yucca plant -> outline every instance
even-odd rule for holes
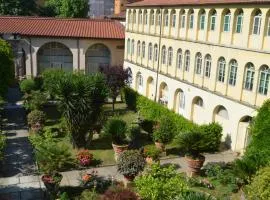
[[[181,195],[179,195],[179,196],[174,199],[176,200],[215,200],[215,198],[210,195],[200,192],[194,192],[192,191],[185,194]]]

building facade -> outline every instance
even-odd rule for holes
[[[11,43],[14,51],[15,61],[15,70],[16,76],[20,78],[27,77],[31,77],[39,75],[45,70],[51,68],[58,69],[62,69],[66,71],[81,71],[87,74],[98,72],[101,66],[118,65],[123,65],[124,49],[124,29],[121,23],[111,20],[68,19],[46,18],[28,17],[0,17],[0,37]],[[111,32],[105,31],[110,28]]]
[[[198,124],[217,122],[223,126],[223,139],[236,151],[242,151],[248,143],[248,134],[250,121],[256,114],[256,110],[264,101],[270,97],[270,90],[269,86],[270,74],[270,1],[246,0],[219,0],[210,1],[204,0],[200,1],[192,0],[185,1],[179,0],[172,1],[154,0],[145,0],[128,6],[126,17],[126,46],[124,67],[130,69],[133,77],[132,87],[141,94],[162,104]]]

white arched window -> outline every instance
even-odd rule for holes
[[[237,75],[237,71],[238,65],[236,60],[232,60],[230,63],[230,67],[229,80],[229,84],[233,86],[237,85],[236,84]]]
[[[127,42],[127,53],[129,56],[130,52],[130,39],[128,39]]]
[[[164,26],[167,27],[169,26],[169,16],[168,11],[165,11],[164,20]]]
[[[148,23],[148,15],[146,10],[144,13],[144,24],[147,25]]]
[[[168,65],[171,66],[172,65],[173,55],[173,51],[172,47],[169,47],[168,52]]]
[[[262,14],[260,10],[258,10],[255,14],[253,21],[253,34],[255,35],[259,35],[261,31],[261,24],[262,18]]]
[[[181,28],[185,28],[186,19],[186,15],[184,10],[181,14],[180,20],[181,20],[180,24],[181,22]]]
[[[140,41],[138,41],[137,46],[137,56],[140,57],[141,55],[141,45]]]
[[[270,78],[270,71],[268,66],[265,65],[261,67],[260,72],[259,88],[258,91],[260,94],[267,95],[268,93],[268,89]]]
[[[218,81],[224,83],[225,79],[225,78],[226,62],[224,58],[220,58],[218,61]]]
[[[145,58],[145,42],[143,42],[142,45],[142,58]]]
[[[224,16],[223,29],[224,32],[230,32],[230,28],[231,18],[231,12],[228,10]]]
[[[141,73],[139,72],[137,75],[137,89],[139,93],[140,91],[140,94],[143,90],[143,77]]]
[[[217,22],[216,18],[217,20],[217,15],[216,10],[214,10],[211,12],[210,21],[210,30],[213,31],[216,29],[216,20]]]
[[[148,58],[151,62],[152,60],[153,54],[153,50],[152,43],[150,43],[148,49]]]
[[[187,50],[185,53],[185,71],[189,71],[190,67],[190,51]]]
[[[134,11],[133,14],[133,23],[136,24],[136,11]]]
[[[182,50],[180,49],[178,49],[177,54],[177,63],[176,61],[177,65],[177,68],[180,69],[181,69],[182,65]]]
[[[194,27],[194,12],[195,11],[191,10],[189,16],[189,29],[193,29]]]
[[[161,14],[159,10],[158,10],[156,14],[156,25],[159,26],[161,25]]]
[[[134,42],[135,44],[134,40],[132,40],[131,45],[131,55],[134,55],[135,47],[133,46],[135,46]]]
[[[196,70],[195,69],[196,74],[201,74],[202,66],[202,57],[201,53],[197,53],[196,55],[195,62],[195,68]]]
[[[143,15],[141,10],[140,9],[139,16],[139,24],[142,24],[143,22]]]
[[[171,16],[171,24],[174,29],[176,26],[176,13],[174,9],[171,13],[172,13]]]
[[[251,90],[253,90],[253,86],[255,71],[254,65],[252,63],[248,63],[245,70],[245,75],[244,88],[247,90],[253,91]]]
[[[155,44],[154,49],[154,61],[157,62],[158,60],[158,46],[159,45]]]
[[[212,60],[210,55],[206,55],[205,60],[205,76],[209,78],[211,74],[211,64]]]
[[[268,17],[268,23],[267,32],[267,36],[270,36],[270,17]]]
[[[182,109],[186,108],[185,107],[185,96],[183,91],[180,91],[179,94],[179,107]]]
[[[166,48],[164,45],[162,48],[162,64],[166,64]]]
[[[155,23],[155,15],[153,9],[150,13],[150,24],[152,27]]]
[[[236,27],[235,32],[237,33],[241,33],[242,31],[243,22],[243,18],[244,14],[243,15],[243,10],[239,10],[236,17]]]
[[[200,30],[204,30],[205,29],[205,25],[206,15],[204,10],[203,10],[200,15],[199,20],[199,28]]]

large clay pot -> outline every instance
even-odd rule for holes
[[[165,150],[165,144],[164,143],[156,142],[155,143],[156,148],[162,151],[163,153]]]
[[[56,177],[57,177],[57,181],[54,180],[52,175],[48,175],[46,174],[41,177],[42,180],[51,198],[56,198],[57,194],[58,194],[61,181],[63,177],[60,173],[58,173],[53,176]]]
[[[188,167],[188,176],[192,177],[193,176],[199,175],[202,167],[205,161],[205,157],[201,155],[200,154],[199,158],[194,159],[188,156],[185,157]]]
[[[120,154],[125,151],[128,150],[128,145],[120,145],[112,144],[113,150],[114,148],[115,156],[115,160],[117,161]]]

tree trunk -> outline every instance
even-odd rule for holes
[[[115,106],[116,98],[113,98],[112,105],[112,109],[114,113],[115,110]]]

